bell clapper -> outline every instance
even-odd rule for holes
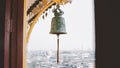
[[[59,64],[59,34],[57,34],[57,64]]]

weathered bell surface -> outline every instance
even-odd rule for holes
[[[52,18],[51,24],[51,28],[50,33],[53,34],[66,34],[65,20],[64,19],[62,16],[64,14],[63,11],[60,10],[59,7],[57,8],[52,12],[54,12],[54,16],[56,16]]]

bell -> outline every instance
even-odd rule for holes
[[[57,63],[58,65],[60,61],[59,60],[59,35],[62,34],[66,34],[65,21],[63,17],[61,16],[65,13],[58,8],[61,6],[57,5],[57,8],[53,10],[54,16],[52,19],[51,25],[51,29],[50,34],[56,34],[57,36]]]
[[[59,6],[57,6],[57,8],[53,10],[54,16],[52,19],[51,25],[51,29],[50,34],[66,34],[65,21],[63,17],[61,16],[65,13],[59,9]]]

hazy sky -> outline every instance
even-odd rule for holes
[[[66,30],[67,34],[61,35],[60,36],[60,50],[73,50],[77,49],[75,50],[81,49],[86,50],[91,49],[89,50],[94,50],[95,46],[95,37],[94,20],[94,0],[73,0],[71,4],[69,4],[62,6],[61,7],[64,12],[64,13],[63,17],[65,18],[66,28]],[[28,48],[26,49],[31,50],[56,50],[57,43],[56,42],[56,35],[49,34],[50,30],[51,22],[52,16],[53,18],[53,13],[48,11],[48,15],[44,20],[40,17],[34,28],[30,37],[29,43],[28,44]]]

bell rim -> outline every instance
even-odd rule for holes
[[[67,32],[50,32],[50,34],[67,34]]]

